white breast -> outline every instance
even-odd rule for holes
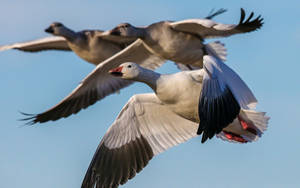
[[[169,75],[163,75],[157,82],[156,96],[166,105],[168,105],[172,111],[181,116],[192,121],[199,122],[198,113],[198,106],[200,94],[202,86],[201,82],[198,81],[192,78],[190,74],[189,75],[187,71],[181,72],[175,74]]]

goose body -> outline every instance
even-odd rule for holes
[[[170,27],[171,22],[164,21],[151,25],[146,29],[145,35],[142,40],[149,46],[151,51],[161,57],[175,62],[184,64],[193,65],[198,67],[202,67],[202,58],[204,54],[203,49],[204,45],[203,40],[195,35],[188,34],[190,33],[179,32],[175,30]]]
[[[145,83],[153,89],[154,93],[141,94],[135,95],[131,98],[123,108],[116,119],[104,135],[90,164],[82,184],[82,188],[102,187],[113,188],[125,183],[143,169],[154,156],[170,148],[197,136],[197,129],[200,121],[198,111],[200,92],[204,86],[206,70],[205,69],[190,71],[185,71],[178,73],[167,75],[162,75],[141,67],[133,63],[124,63],[116,68],[110,70],[110,74],[124,79],[133,80]],[[263,112],[247,109],[241,109],[232,122],[228,123],[222,130],[216,133],[217,137],[230,142],[237,143],[245,143],[256,141],[267,128],[268,119]],[[216,61],[213,57],[208,57],[204,56],[204,65],[207,66],[211,60]],[[246,89],[240,91],[242,95],[252,91]],[[232,109],[232,104],[228,102],[226,108]],[[238,84],[233,87],[239,87]],[[205,130],[202,137],[204,137]]]
[[[168,106],[172,111],[184,118],[195,122],[199,122],[198,111],[198,100],[190,100],[193,99],[199,99],[202,87],[202,78],[201,71],[185,71],[173,74],[167,75],[161,75],[159,80],[157,81],[157,85],[155,90],[155,94],[163,104]]]
[[[131,43],[123,43],[125,44],[116,43],[102,39],[103,38],[96,36],[101,34],[103,32],[101,31],[90,30],[88,31],[77,32],[78,38],[77,36],[75,40],[66,41],[71,50],[77,55],[81,58],[88,62],[93,63],[91,64],[97,65],[106,59],[112,56],[123,49],[126,45]]]

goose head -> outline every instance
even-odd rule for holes
[[[132,80],[138,77],[141,70],[140,66],[134,63],[129,62],[121,64],[119,67],[110,70],[109,73],[114,76],[117,77],[119,77],[125,79]]]
[[[45,32],[55,35],[59,35],[59,36],[63,34],[66,29],[66,28],[63,24],[58,22],[53,22],[55,23],[52,23],[49,27],[45,29]]]
[[[143,37],[141,36],[142,32],[140,28],[137,28],[128,23],[123,23],[121,24],[120,24],[116,27],[110,31],[110,34],[115,36],[119,36],[132,38]]]

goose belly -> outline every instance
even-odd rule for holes
[[[169,29],[170,30],[166,29],[161,32],[159,36],[152,36],[153,41],[154,41],[151,46],[156,54],[158,54],[164,58],[179,63],[194,65],[202,67],[203,49],[203,45],[202,41],[198,38],[190,34],[179,32]]]
[[[195,41],[191,40],[175,40],[171,42],[170,47],[166,46],[165,51],[165,55],[166,53],[168,59],[178,63],[193,65],[196,65],[200,63],[198,62],[202,62],[203,54],[203,45],[199,40]],[[201,66],[202,68],[202,63]]]
[[[180,116],[191,121],[199,123],[198,106],[199,97],[195,97],[193,101],[188,101],[190,100],[183,101],[175,105],[170,105],[171,110]]]
[[[187,79],[175,78],[177,79],[169,80],[165,87],[161,86],[157,89],[157,93],[158,98],[174,112],[180,116],[186,119],[190,120],[194,122],[199,122],[198,109],[199,99],[202,87],[200,83],[196,82],[189,78]],[[182,73],[177,73],[180,74],[184,74],[184,72],[180,72]]]
[[[75,54],[86,61],[95,65],[97,65],[108,58],[112,56],[118,52],[122,50],[121,49],[119,46],[111,44],[99,43],[93,44],[93,43],[88,46],[84,46],[82,47],[78,45],[69,44],[70,48],[75,52]]]

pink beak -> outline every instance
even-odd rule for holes
[[[122,76],[123,75],[122,71],[123,67],[121,66],[118,67],[110,70],[109,69],[109,73],[115,76]]]
[[[121,72],[123,68],[121,65],[120,67],[119,67],[109,70],[109,73],[116,72]]]

